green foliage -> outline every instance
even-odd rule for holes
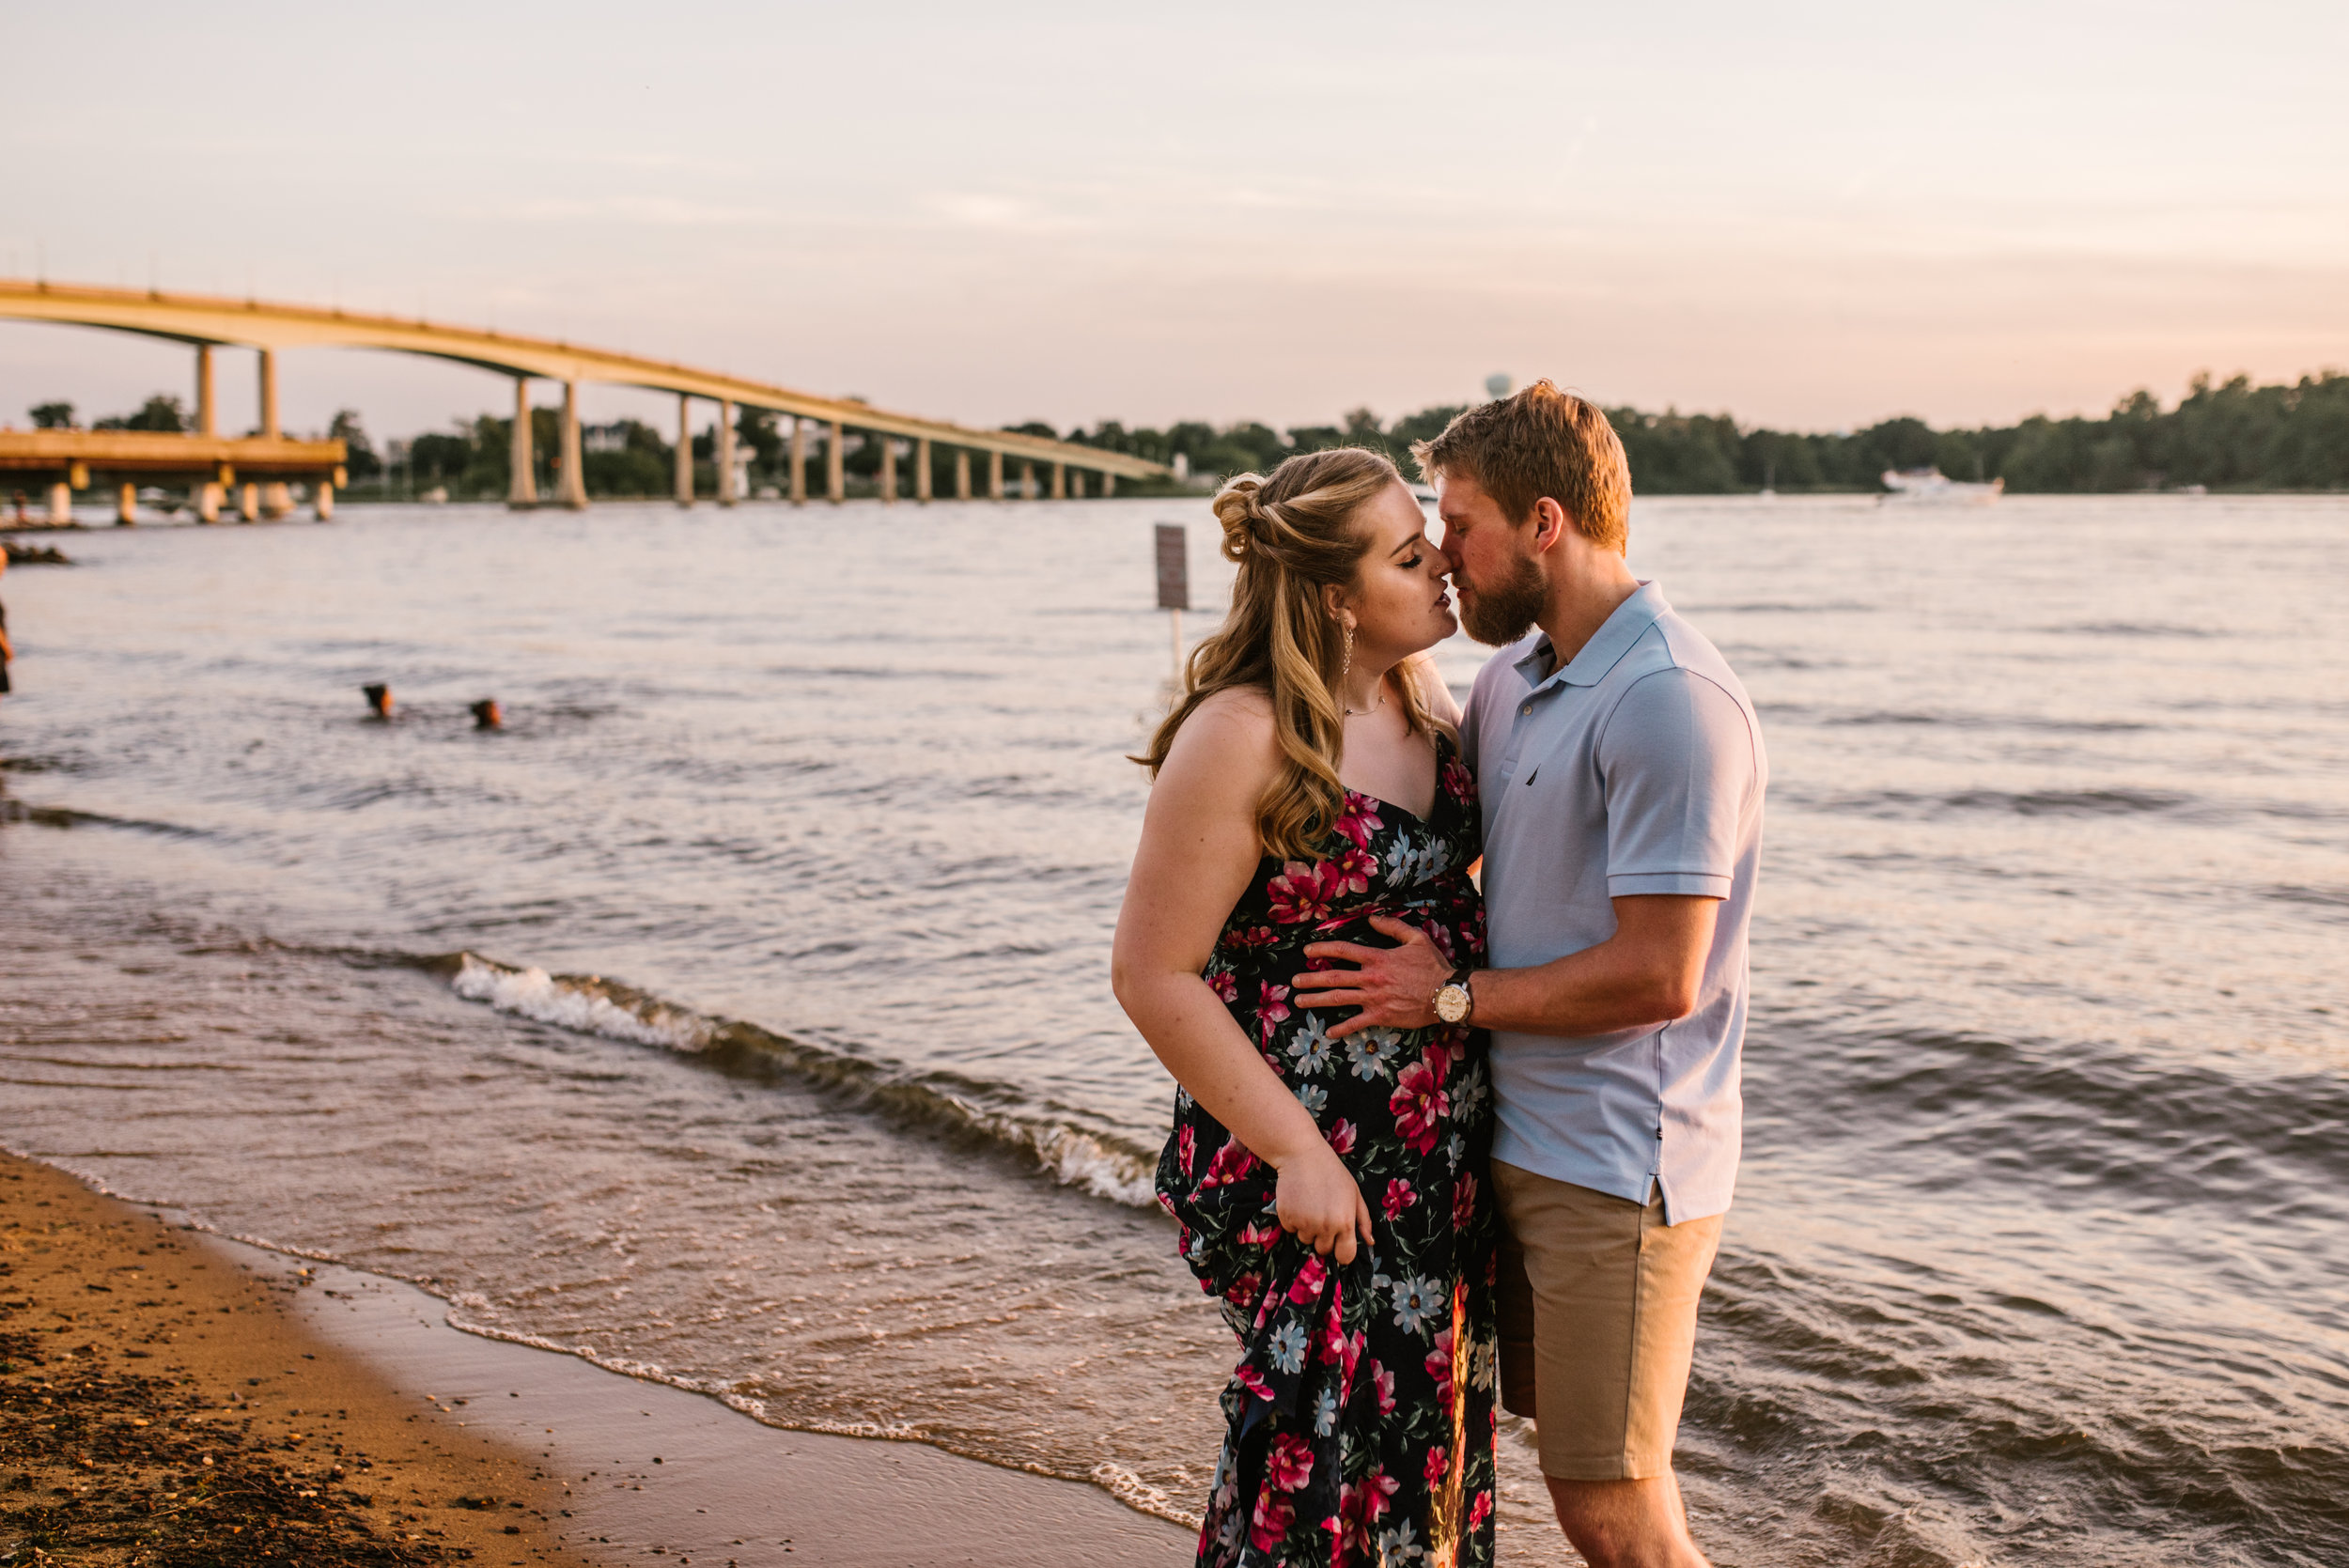
[[[159,393],[149,396],[136,413],[111,416],[97,421],[93,427],[99,430],[148,431],[181,434],[190,428],[190,421],[180,397]]]
[[[367,483],[381,474],[382,464],[362,425],[360,416],[356,411],[346,409],[337,411],[329,426],[328,438],[344,441],[346,447],[345,468],[350,480],[355,484]]]
[[[74,405],[65,401],[51,401],[33,406],[29,411],[35,427],[42,429],[69,429],[73,427]]]

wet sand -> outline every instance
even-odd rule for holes
[[[619,1375],[574,1358],[449,1328],[442,1301],[395,1281],[254,1249],[170,1224],[166,1212],[117,1203],[38,1163],[0,1156],[0,1239],[11,1247],[0,1330],[39,1346],[4,1375],[11,1454],[43,1414],[35,1387],[87,1377],[173,1379],[169,1415],[86,1414],[89,1438],[75,1448],[63,1421],[44,1455],[21,1463],[31,1487],[0,1494],[0,1549],[42,1529],[78,1562],[137,1563],[135,1534],[144,1520],[183,1521],[192,1444],[240,1437],[240,1465],[285,1473],[278,1502],[212,1545],[218,1551],[257,1540],[280,1560],[321,1563],[768,1563],[1175,1565],[1191,1558],[1188,1532],[1127,1509],[1098,1489],[1003,1469],[914,1444],[784,1431],[762,1425],[706,1396]]]
[[[555,1540],[555,1483],[518,1447],[475,1438],[314,1331],[286,1299],[309,1288],[250,1267],[202,1235],[93,1192],[51,1167],[0,1156],[0,1548],[11,1561],[126,1564],[181,1561],[296,1561],[305,1564],[585,1564]]]

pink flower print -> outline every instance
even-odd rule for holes
[[[1208,984],[1220,1000],[1228,1005],[1237,1001],[1238,991],[1237,976],[1229,970],[1216,970],[1206,976]]]
[[[1493,1513],[1493,1494],[1487,1490],[1477,1492],[1471,1504],[1466,1528],[1470,1531],[1478,1530]]]
[[[1244,1226],[1238,1239],[1239,1246],[1268,1249],[1276,1243],[1283,1233],[1278,1225],[1259,1222]]]
[[[1267,1491],[1259,1494],[1250,1529],[1251,1544],[1257,1551],[1269,1551],[1284,1537],[1294,1519],[1294,1505],[1289,1498]]]
[[[1335,888],[1325,878],[1326,862],[1289,862],[1284,864],[1283,872],[1268,882],[1267,890],[1274,920],[1283,924],[1325,919],[1330,912],[1330,903]]]
[[[1372,1470],[1358,1483],[1342,1484],[1340,1499],[1341,1534],[1347,1547],[1368,1553],[1373,1550],[1375,1523],[1389,1511],[1389,1500],[1399,1489],[1399,1483],[1380,1469]]]
[[[1366,849],[1372,836],[1385,825],[1377,813],[1378,802],[1373,798],[1348,790],[1345,797],[1345,809],[1333,823],[1333,832],[1352,842],[1358,849]]]
[[[1472,1171],[1463,1171],[1455,1183],[1452,1208],[1454,1227],[1457,1230],[1465,1232],[1471,1224],[1475,1212],[1479,1189],[1476,1176]]]
[[[1334,859],[1324,862],[1326,883],[1332,894],[1341,893],[1363,894],[1368,891],[1370,879],[1377,872],[1377,862],[1361,848],[1349,848]]]
[[[1453,1395],[1453,1329],[1449,1326],[1436,1335],[1434,1349],[1425,1357],[1424,1368],[1436,1384],[1437,1400],[1440,1404],[1449,1404]]]
[[[1399,1135],[1422,1156],[1431,1153],[1438,1140],[1440,1125],[1449,1112],[1449,1097],[1439,1085],[1439,1078],[1423,1059],[1403,1068],[1390,1102]]]
[[[1243,1362],[1235,1369],[1234,1377],[1258,1399],[1269,1402],[1274,1399],[1273,1391],[1261,1374],[1249,1363]]]
[[[1394,1374],[1375,1359],[1371,1364],[1371,1377],[1380,1415],[1392,1415],[1396,1407],[1396,1381]]]
[[[1241,930],[1227,931],[1221,939],[1220,945],[1241,950],[1273,945],[1278,939],[1268,926],[1259,925]]]
[[[1326,1138],[1334,1151],[1342,1156],[1351,1153],[1355,1147],[1359,1134],[1355,1125],[1342,1118],[1334,1124]]]
[[[1430,921],[1421,924],[1420,928],[1430,943],[1447,962],[1457,968],[1459,961],[1456,955],[1451,931],[1441,921]]]
[[[1200,1185],[1203,1190],[1231,1185],[1246,1177],[1258,1165],[1255,1157],[1237,1138],[1229,1140],[1217,1150]]]
[[[1302,1490],[1309,1482],[1315,1463],[1312,1450],[1302,1439],[1293,1434],[1283,1433],[1275,1436],[1267,1460],[1267,1481],[1273,1489],[1283,1493],[1293,1493]]]
[[[1383,1200],[1382,1206],[1385,1217],[1391,1221],[1396,1219],[1407,1209],[1419,1202],[1418,1195],[1408,1181],[1402,1178],[1390,1179]]]
[[[1244,1308],[1254,1299],[1262,1282],[1261,1276],[1253,1273],[1244,1273],[1237,1278],[1225,1292],[1224,1299],[1235,1307]],[[1203,1289],[1207,1287],[1203,1281]]]
[[[1475,800],[1475,786],[1473,774],[1457,757],[1445,761],[1440,770],[1440,781],[1443,791],[1455,800],[1465,804]]]
[[[1423,1479],[1430,1487],[1442,1484],[1449,1465],[1449,1449],[1443,1446],[1437,1446],[1430,1449],[1423,1464]]]
[[[1196,1152],[1196,1140],[1194,1128],[1187,1124],[1179,1127],[1177,1135],[1178,1164],[1184,1178],[1189,1179],[1192,1176]]]
[[[1318,1254],[1308,1257],[1300,1267],[1288,1292],[1288,1301],[1299,1304],[1310,1301],[1317,1296],[1327,1277],[1327,1268]]]
[[[1269,982],[1259,982],[1259,997],[1256,1011],[1260,1024],[1268,1032],[1269,1026],[1285,1020],[1291,1017],[1291,1010],[1287,1004],[1287,999],[1291,993],[1288,987]]]
[[[1317,1364],[1334,1364],[1346,1362],[1350,1345],[1343,1328],[1343,1283],[1332,1292],[1328,1310],[1324,1315],[1321,1335],[1316,1343],[1315,1354]]]

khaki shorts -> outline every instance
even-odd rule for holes
[[[1540,1466],[1546,1475],[1563,1480],[1645,1479],[1669,1473],[1692,1358],[1698,1302],[1718,1247],[1723,1216],[1665,1225],[1661,1195],[1645,1205],[1549,1178],[1495,1160],[1490,1169],[1506,1232],[1500,1255],[1499,1303],[1502,1402],[1508,1411],[1536,1420]]]

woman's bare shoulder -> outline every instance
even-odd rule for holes
[[[1406,661],[1398,674],[1400,678],[1411,682],[1423,706],[1432,720],[1456,745],[1462,710],[1440,675],[1432,657],[1423,653]]]
[[[1160,778],[1169,770],[1192,777],[1203,771],[1223,775],[1227,783],[1253,784],[1276,767],[1280,753],[1272,705],[1268,693],[1253,687],[1231,687],[1209,694],[1191,711],[1174,736]]]

